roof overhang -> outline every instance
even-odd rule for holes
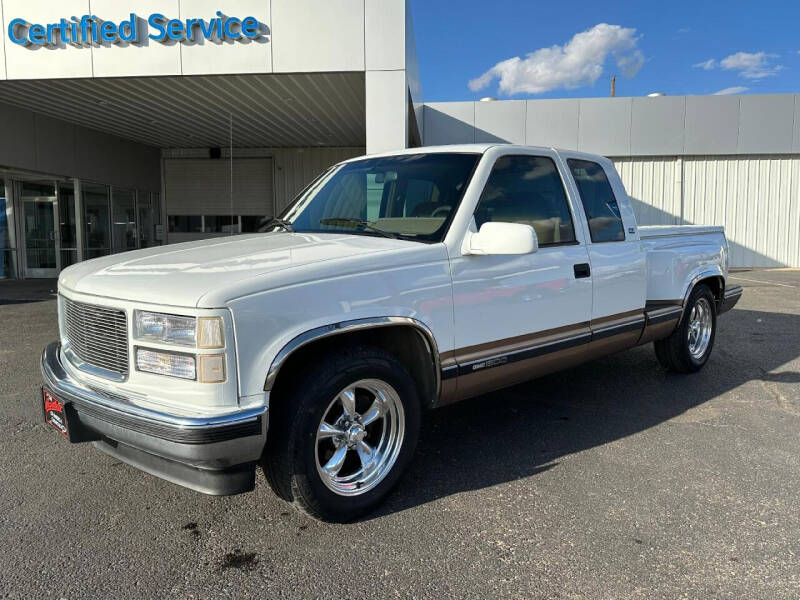
[[[72,123],[145,144],[162,148],[215,147],[360,147],[366,146],[365,76],[363,72],[337,72],[332,73],[184,76],[0,81],[0,102],[14,105]]]

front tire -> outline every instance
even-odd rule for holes
[[[692,373],[701,370],[710,356],[715,339],[717,319],[714,297],[708,285],[700,284],[695,287],[690,295],[682,318],[677,328],[669,337],[654,342],[655,353],[659,362],[666,370],[681,373]]]
[[[278,400],[280,407],[270,425],[267,450],[262,461],[267,480],[278,495],[314,518],[345,523],[376,507],[397,482],[413,456],[420,428],[421,406],[415,383],[401,362],[379,348],[355,347],[325,358],[313,370],[296,374],[303,379],[292,384]]]

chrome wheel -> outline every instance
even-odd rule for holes
[[[344,496],[356,496],[367,492],[379,484],[392,469],[402,446],[405,430],[405,417],[402,403],[395,389],[384,381],[370,379],[359,381],[342,390],[329,404],[317,429],[315,450],[317,470],[324,484],[335,493]]]
[[[694,305],[689,316],[688,335],[688,340],[689,352],[693,358],[700,360],[707,350],[711,339],[713,324],[712,308],[710,303],[706,297],[700,297]]]

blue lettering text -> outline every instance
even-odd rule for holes
[[[40,24],[32,24],[29,28],[29,38],[32,43],[36,45],[44,45],[46,42],[46,30],[44,26]]]
[[[58,47],[66,43],[79,46],[114,43],[137,43],[147,38],[159,42],[188,42],[200,37],[207,40],[230,40],[255,39],[262,36],[262,25],[256,17],[248,16],[243,18],[226,16],[222,11],[216,11],[216,16],[208,20],[195,18],[182,20],[170,18],[160,13],[150,14],[146,21],[131,12],[127,20],[115,21],[106,21],[94,15],[86,14],[79,17],[61,18],[51,23],[32,23],[20,18],[11,20],[8,25],[7,36],[14,44]]]
[[[163,14],[156,13],[151,15],[148,20],[148,25],[158,31],[156,35],[150,33],[149,38],[158,41],[164,41],[166,38],[166,27],[162,24],[168,20]]]
[[[19,45],[25,45],[29,43],[27,38],[27,34],[23,37],[17,37],[17,29],[22,28],[28,29],[28,23],[23,19],[15,19],[10,22],[8,29],[8,35],[12,42]]]
[[[243,19],[242,24],[242,32],[246,38],[250,39],[254,39],[260,37],[260,25],[258,21],[255,17],[250,16]]]

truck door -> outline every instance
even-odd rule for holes
[[[488,256],[460,255],[451,258],[454,300],[455,332],[455,355],[458,397],[467,397],[516,383],[576,362],[590,340],[589,320],[591,315],[592,289],[587,248],[567,198],[566,187],[558,168],[556,154],[544,152],[540,154],[505,154],[497,157],[474,213],[474,225],[478,230],[486,221],[530,224],[537,233],[539,250],[531,254]]]
[[[612,164],[605,160],[604,164],[582,157],[568,157],[566,161],[586,217],[586,231],[590,240],[588,247],[593,283],[593,297],[591,319],[594,346],[602,345],[609,352],[635,345],[644,324],[643,312],[646,299],[646,258],[641,249],[634,215],[623,186]]]

